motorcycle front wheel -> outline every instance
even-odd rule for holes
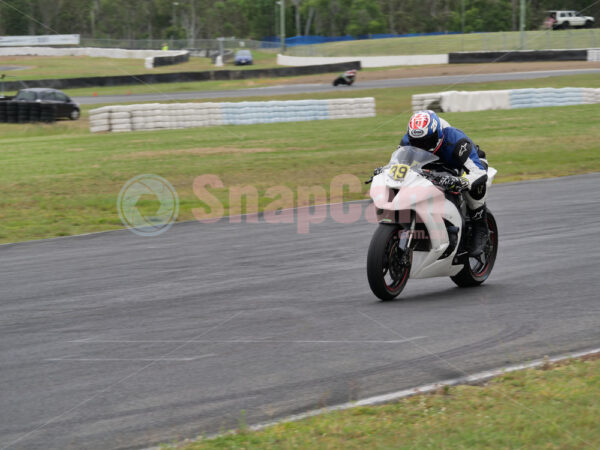
[[[370,287],[375,296],[384,301],[392,300],[398,296],[402,291],[409,277],[411,265],[411,255],[405,256],[403,251],[399,248],[400,236],[402,229],[395,225],[390,225],[380,224],[372,237],[368,252],[367,261],[367,274]]]

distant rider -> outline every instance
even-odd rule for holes
[[[348,70],[341,75],[342,77],[346,82],[349,85],[353,84],[354,81],[356,76],[357,72],[356,70]]]
[[[481,159],[486,156],[464,132],[449,125],[449,123],[430,110],[415,112],[409,120],[407,132],[402,139],[400,146],[410,145],[434,153],[446,165],[463,173],[462,182],[468,182],[468,189],[465,195],[468,212],[472,226],[471,238],[467,248],[470,256],[478,256],[482,253],[488,237],[488,230],[485,200],[486,200],[487,162]],[[448,177],[448,182],[452,183],[456,178]]]
[[[340,84],[345,85],[351,86],[355,80],[355,79],[357,72],[356,70],[349,70],[341,74],[334,80],[333,85],[336,86]]]

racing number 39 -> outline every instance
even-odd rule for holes
[[[405,177],[409,169],[409,166],[404,164],[395,164],[390,167],[390,174],[394,179],[395,180],[403,180]]]

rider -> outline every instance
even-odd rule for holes
[[[488,230],[486,208],[485,202],[486,198],[487,162],[480,158],[485,158],[485,155],[464,132],[449,125],[449,123],[430,110],[415,112],[409,120],[407,132],[402,139],[400,146],[410,145],[434,153],[443,163],[452,168],[464,173],[462,179],[468,181],[468,190],[465,194],[468,212],[472,226],[471,238],[467,248],[470,256],[477,256],[481,254],[488,237]],[[451,185],[456,178],[449,176],[447,180]]]

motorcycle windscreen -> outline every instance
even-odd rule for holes
[[[420,168],[439,159],[437,156],[430,152],[413,146],[400,146],[392,155],[389,164],[390,166],[394,164],[404,164],[411,167]]]

